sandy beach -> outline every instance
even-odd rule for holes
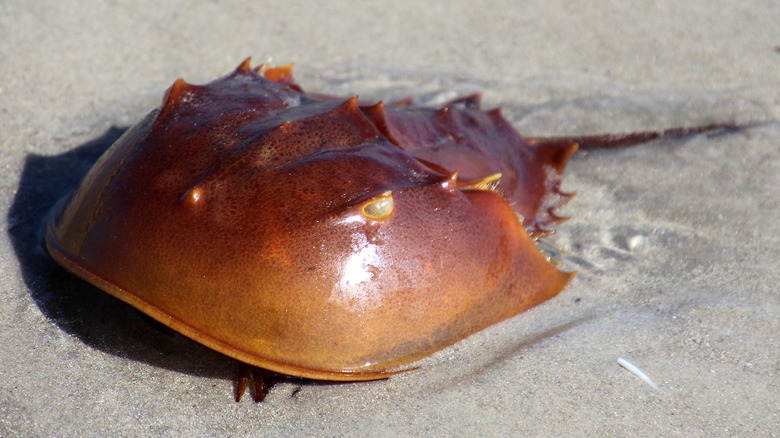
[[[0,6],[0,207],[6,230],[0,238],[0,436],[777,436],[780,432],[780,66],[780,5],[772,2],[671,1],[639,2],[494,1],[483,7],[474,2],[267,2],[214,1],[130,2],[6,0]],[[64,271],[52,261],[41,244],[41,225],[50,208],[70,191],[113,140],[160,103],[165,90],[179,77],[202,84],[227,74],[249,55],[254,63],[294,64],[296,80],[308,91],[391,101],[414,95],[424,105],[437,105],[459,96],[483,92],[485,108],[502,107],[504,116],[525,136],[580,135],[732,122],[744,128],[659,140],[633,148],[575,153],[564,175],[563,189],[578,194],[561,212],[570,218],[546,241],[578,275],[558,297],[415,363],[419,369],[376,382],[336,383],[289,380],[276,385],[263,403],[233,401],[235,362],[181,336],[159,330],[135,310]],[[618,364],[621,357],[638,367],[657,385],[657,390]]]

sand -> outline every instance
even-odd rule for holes
[[[0,5],[0,208],[7,232],[0,235],[0,436],[510,436],[776,436],[780,430],[780,97],[780,5],[767,1],[570,2],[566,1],[493,2],[486,8],[469,1],[420,3],[179,1],[175,2],[6,1]],[[579,193],[562,212],[571,217],[547,243],[563,250],[567,266],[580,274],[557,298],[475,335],[419,363],[420,369],[375,383],[335,384],[289,381],[276,386],[262,404],[232,401],[234,362],[184,338],[159,331],[125,305],[59,269],[40,246],[40,224],[49,208],[66,193],[120,132],[160,103],[164,91],[178,76],[199,84],[226,74],[248,55],[256,62],[294,63],[298,80],[307,90],[390,100],[415,95],[428,105],[481,90],[486,107],[503,106],[506,117],[525,135],[593,134],[725,122],[752,125],[741,130],[663,140],[624,150],[577,153],[567,169],[563,189]],[[640,368],[658,385],[656,390],[617,364],[621,356]]]

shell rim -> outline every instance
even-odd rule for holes
[[[173,317],[157,307],[119,287],[94,272],[79,262],[78,258],[61,247],[56,240],[54,230],[56,226],[56,215],[50,215],[45,234],[45,244],[47,251],[53,259],[67,270],[101,290],[135,308],[173,330],[200,344],[236,360],[261,368],[289,376],[316,380],[335,381],[365,381],[385,379],[396,374],[417,369],[419,367],[372,371],[344,370],[317,370],[297,365],[278,362],[260,358],[236,347],[205,334],[200,331]]]

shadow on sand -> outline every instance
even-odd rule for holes
[[[125,129],[111,128],[98,138],[61,155],[48,157],[31,154],[27,156],[15,198],[7,218],[7,231],[20,264],[24,280],[33,299],[43,313],[60,328],[92,347],[115,355],[192,375],[231,379],[235,377],[235,361],[174,333],[122,302],[112,297],[63,269],[50,258],[43,242],[44,227],[48,212],[60,199],[70,193],[104,151],[123,134]]]

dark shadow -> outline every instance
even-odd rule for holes
[[[492,353],[481,358],[477,357],[468,362],[456,361],[451,365],[447,365],[452,371],[441,374],[446,381],[436,378],[419,386],[420,393],[429,394],[441,393],[468,382],[477,382],[490,372],[513,361],[520,361],[525,353],[543,342],[576,328],[591,321],[604,316],[603,314],[591,313],[563,323],[559,323],[545,330],[514,339],[491,347]],[[578,297],[575,302],[580,302]]]
[[[27,156],[15,198],[7,218],[7,231],[20,264],[24,281],[33,299],[44,315],[64,331],[78,338],[91,347],[119,356],[191,375],[234,379],[237,362],[169,330],[159,330],[159,324],[149,324],[145,316],[128,305],[110,296],[60,267],[49,256],[43,243],[43,229],[47,214],[57,201],[71,192],[94,163],[126,129],[112,128],[98,138],[61,155],[48,157],[31,154]]]
[[[47,215],[57,202],[71,192],[97,160],[127,129],[113,127],[96,139],[58,156],[43,156],[30,154],[26,157],[17,192],[7,218],[7,231],[20,265],[24,281],[34,301],[44,315],[64,331],[78,338],[88,346],[118,356],[174,371],[196,376],[233,380],[237,377],[238,362],[180,335],[121,301],[111,296],[62,268],[49,256],[44,243],[44,234]],[[289,397],[295,397],[303,386],[342,384],[346,382],[321,382],[279,375],[279,382],[290,382],[297,386]],[[232,393],[226,392],[226,400],[230,400]]]

